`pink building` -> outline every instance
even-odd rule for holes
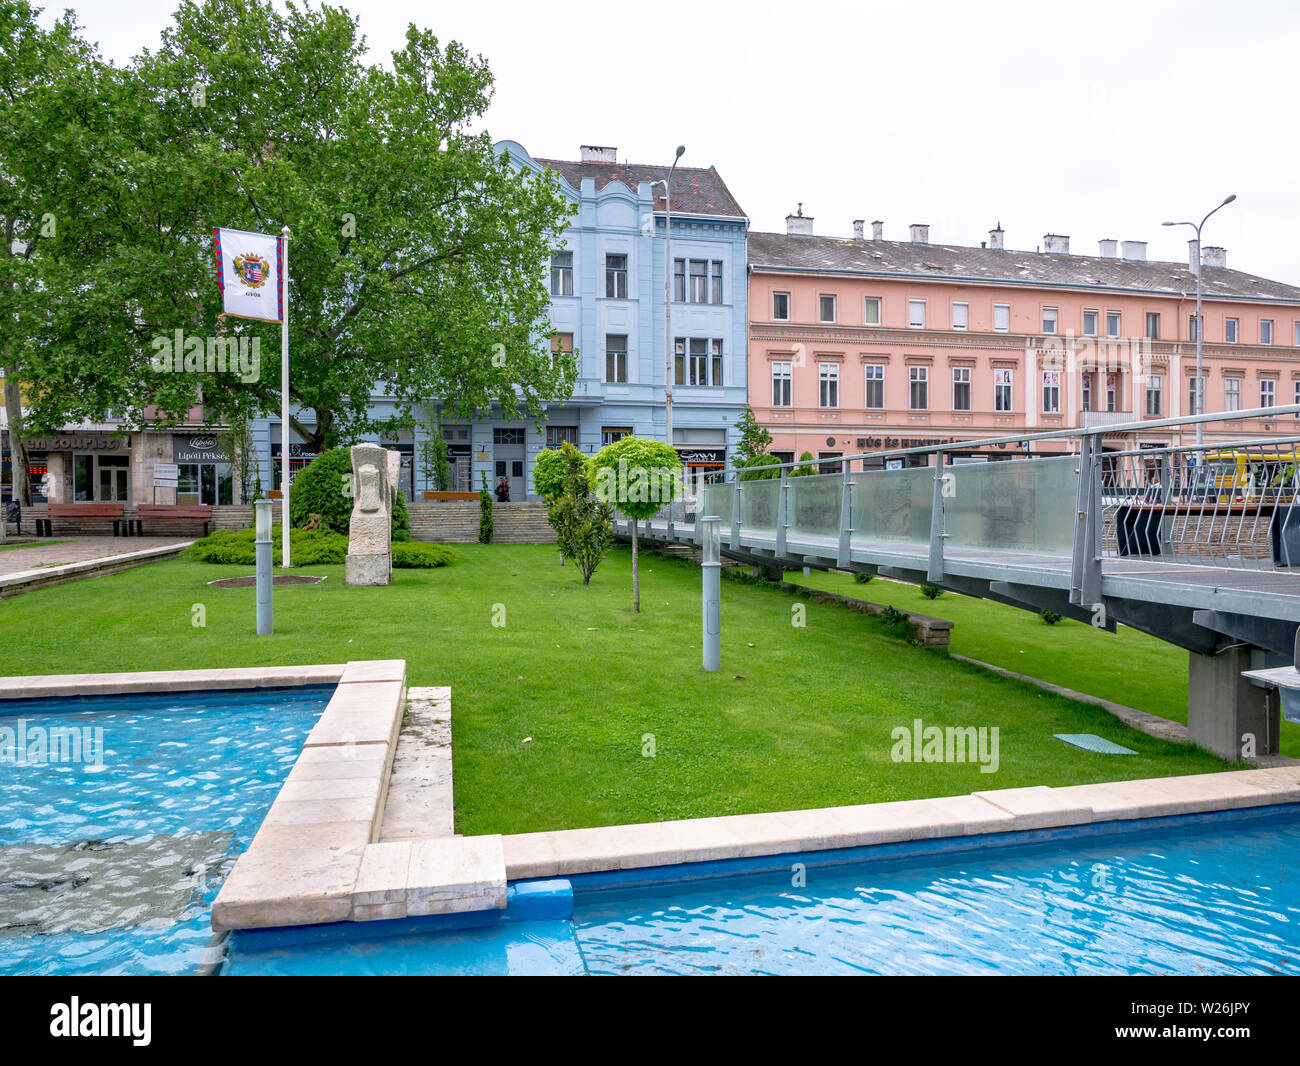
[[[883,224],[855,222],[853,239],[814,236],[813,219],[800,213],[787,217],[787,234],[749,233],[749,395],[756,417],[774,435],[773,452],[791,460],[805,451],[819,457],[1034,432],[1155,420],[1192,414],[1196,390],[1194,241],[1186,264],[1148,261],[1145,242],[1102,240],[1096,255],[1070,254],[1068,237],[1048,234],[1036,252],[1006,250],[999,227],[978,247],[930,244],[927,225],[912,225],[908,242],[883,240]],[[1232,411],[1300,403],[1300,289],[1229,269],[1223,248],[1204,249],[1204,411]],[[1206,425],[1205,443],[1296,432],[1297,420],[1290,416],[1247,418]],[[1107,435],[1103,445],[1110,450],[1194,441],[1192,430],[1153,429]],[[1069,440],[1034,442],[1034,453],[1052,454],[1072,450]],[[1007,458],[1023,450],[1015,444],[990,449],[988,458]]]

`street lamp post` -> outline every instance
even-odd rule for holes
[[[1164,221],[1162,225],[1167,226],[1185,225],[1193,228],[1196,234],[1197,253],[1196,274],[1196,380],[1195,405],[1197,409],[1190,413],[1197,415],[1204,413],[1203,338],[1202,291],[1203,257],[1202,227],[1209,218],[1220,209],[1236,199],[1236,194],[1230,194],[1218,205],[1204,216],[1200,223]],[[1195,427],[1197,448],[1203,444],[1203,423],[1197,422]]]
[[[675,157],[666,179],[661,182],[665,189],[665,409],[666,418],[665,439],[668,446],[673,447],[672,416],[674,367],[673,358],[673,344],[671,324],[672,283],[671,232],[671,179],[678,161],[685,151],[684,146],[680,145],[676,149]]]

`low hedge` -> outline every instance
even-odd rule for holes
[[[291,550],[293,567],[344,565],[348,551],[348,536],[324,530],[291,529]],[[218,530],[187,548],[186,554],[201,561],[222,565],[255,565],[255,544],[253,530],[236,531]],[[434,568],[451,564],[455,558],[455,550],[445,545],[395,540],[392,544],[394,568]],[[278,566],[282,564],[281,543],[281,527],[277,524],[273,529],[273,564]]]

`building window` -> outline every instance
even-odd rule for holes
[[[957,367],[952,369],[952,410],[957,411],[971,411],[971,369],[967,367]]]
[[[703,304],[708,302],[708,261],[691,259],[689,263],[689,302]]]
[[[1162,411],[1162,399],[1163,379],[1162,375],[1147,375],[1145,398],[1145,412],[1147,416],[1160,416]]]
[[[574,335],[571,333],[555,333],[551,335],[551,351],[553,356],[564,354],[572,354],[574,350]]]
[[[913,299],[908,301],[909,313],[909,327],[914,328],[924,328],[926,321],[926,304],[925,300]]]
[[[128,456],[77,454],[73,456],[74,476],[74,500],[78,502],[85,501],[98,501],[127,502],[129,498],[130,464]]]
[[[1188,409],[1189,415],[1196,415],[1204,412],[1204,377],[1193,376],[1188,378]]]
[[[772,407],[792,407],[792,363],[787,361],[773,362],[771,366],[772,382]]]
[[[1296,321],[1294,324],[1294,331],[1293,344],[1298,347],[1300,347],[1300,321]]]
[[[1232,412],[1241,410],[1241,378],[1229,377],[1224,381],[1225,393],[1225,411]]]
[[[1117,338],[1121,336],[1121,313],[1117,311],[1106,311],[1106,337]]]
[[[790,317],[790,293],[778,292],[773,294],[772,316],[774,320],[783,321],[788,321]]]
[[[1042,310],[1042,332],[1045,334],[1056,334],[1058,325],[1058,309],[1054,307],[1044,307]]]
[[[233,477],[231,464],[192,463],[179,465],[176,502],[181,505],[197,504],[228,505],[233,502]]]
[[[1159,313],[1147,312],[1145,316],[1146,338],[1152,340],[1159,339],[1160,325],[1160,317]]]
[[[1083,315],[1083,335],[1088,336],[1097,336],[1098,328],[1098,311],[1094,310],[1084,310]]]
[[[626,437],[633,435],[633,431],[631,427],[602,427],[601,434],[601,439],[602,447],[616,442]]]
[[[1261,379],[1260,384],[1260,408],[1266,408],[1274,406],[1276,402],[1276,381],[1272,379]]]
[[[928,410],[928,367],[922,366],[911,366],[909,370],[909,407],[913,410]]]
[[[967,330],[969,322],[969,305],[965,302],[954,302],[952,305],[952,328],[955,330]]]
[[[1273,345],[1273,320],[1261,319],[1259,327],[1259,343],[1262,345]]]
[[[1083,373],[1081,377],[1081,411],[1088,412],[1092,411],[1092,397],[1093,373]]]
[[[723,339],[711,339],[710,344],[711,361],[710,366],[710,384],[715,387],[719,387],[724,384],[723,373]]]
[[[722,339],[692,338],[678,338],[674,340],[674,383],[680,385],[703,386],[711,384],[717,386],[723,385],[723,343]]]
[[[1300,380],[1296,380],[1294,383],[1294,395],[1293,404],[1300,405]],[[1296,412],[1294,416],[1296,419],[1300,419],[1300,412]]]
[[[834,323],[836,315],[836,297],[832,294],[823,294],[819,296],[819,303],[820,321],[824,323]]]
[[[551,294],[557,296],[570,296],[574,295],[573,278],[573,252],[552,252],[551,261]]]
[[[710,302],[714,304],[721,304],[723,300],[723,265],[721,261],[711,261],[710,286]]]
[[[1239,320],[1234,317],[1225,318],[1225,343],[1238,343],[1238,338]]]
[[[674,259],[673,302],[685,302],[686,285],[685,264],[685,259]]]
[[[1042,409],[1045,414],[1058,414],[1060,410],[1060,371],[1042,371]]]
[[[1009,412],[1013,410],[1013,371],[1009,369],[994,369],[994,412]]]
[[[547,425],[546,430],[546,448],[558,448],[565,442],[578,446],[578,427],[567,425]]]
[[[1197,324],[1197,315],[1193,312],[1189,317],[1189,338],[1192,342],[1196,340],[1198,331]]]
[[[606,334],[606,383],[627,383],[627,335]]]
[[[1005,332],[1009,331],[1010,325],[1010,311],[1011,309],[1009,304],[994,304],[993,311],[994,330],[1000,332]]]
[[[1113,374],[1106,374],[1105,397],[1105,408],[1106,412],[1112,413],[1117,410],[1117,375]]]
[[[708,384],[708,341],[704,338],[691,338],[689,342],[688,371],[688,384],[694,386],[703,386]]]
[[[625,254],[606,254],[606,298],[626,299],[628,294],[627,262],[629,257]]]
[[[881,322],[881,299],[876,297],[866,297],[864,303],[864,322],[868,325],[879,325]]]
[[[686,344],[685,338],[676,338],[674,348],[674,384],[679,385],[685,384]]]
[[[838,408],[838,388],[839,366],[833,363],[819,363],[819,405],[823,408]]]
[[[884,409],[884,364],[864,364],[864,408],[876,410]]]

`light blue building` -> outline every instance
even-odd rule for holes
[[[557,343],[580,352],[580,376],[570,401],[550,406],[541,429],[531,421],[509,422],[493,410],[472,423],[444,424],[459,489],[478,489],[484,474],[492,487],[502,475],[510,479],[512,501],[535,498],[531,484],[533,460],[541,450],[569,439],[587,455],[625,434],[665,438],[665,206],[662,183],[669,167],[620,163],[614,148],[582,146],[579,161],[534,158],[517,141],[496,144],[522,170],[552,169],[577,209],[571,226],[557,240],[550,266],[552,321]],[[687,466],[695,472],[721,469],[739,438],[735,426],[747,402],[747,219],[716,170],[678,166],[673,173],[671,202],[673,277],[671,328],[674,357],[673,441]],[[415,499],[427,485],[421,468],[423,428],[380,443],[403,452],[403,491]],[[279,458],[279,420],[272,418],[254,426],[254,454]],[[265,487],[278,486],[278,473],[265,461],[260,476]],[[376,395],[371,401],[381,412],[391,399]],[[291,466],[304,465],[311,457],[291,454]]]

